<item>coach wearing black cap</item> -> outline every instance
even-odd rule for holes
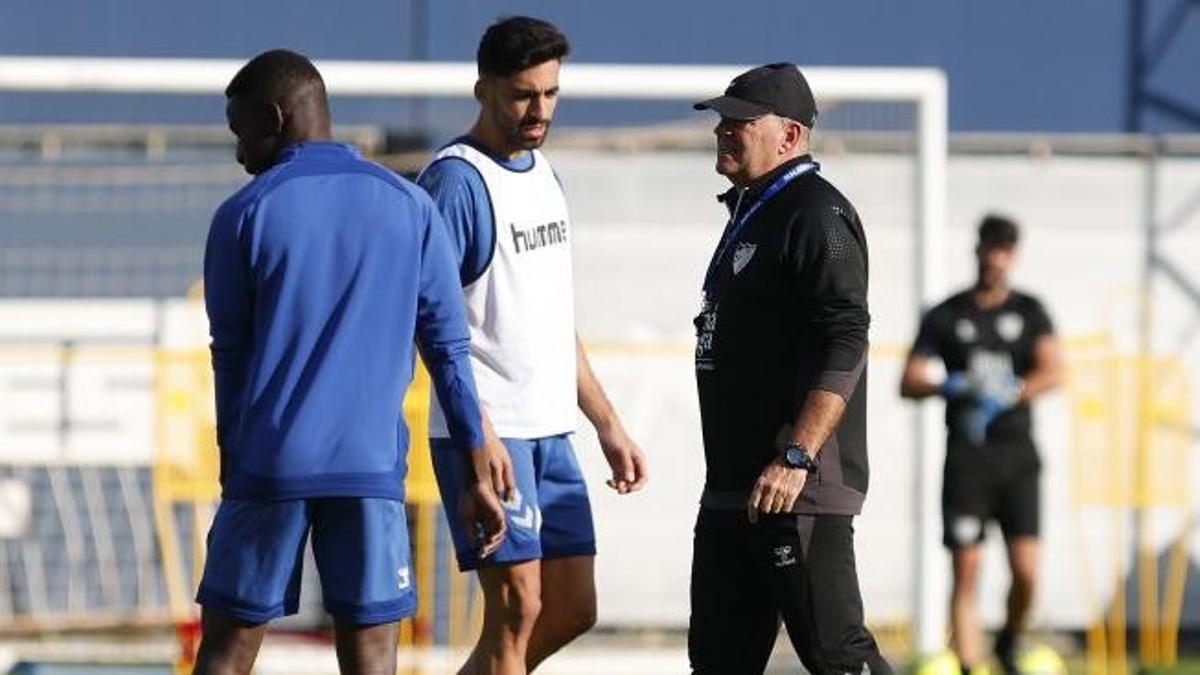
[[[762,673],[772,650],[781,614],[798,655],[811,673],[891,673],[864,623],[853,548],[852,518],[861,511],[868,483],[866,442],[867,250],[862,226],[851,203],[820,175],[807,147],[818,112],[811,90],[795,64],[781,63],[755,68],[734,78],[723,95],[694,105],[718,112],[716,170],[734,185],[718,199],[728,208],[729,220],[705,275],[695,357],[707,471],[694,540],[689,654],[695,674]]]

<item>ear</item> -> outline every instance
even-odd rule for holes
[[[811,134],[811,129],[803,124],[797,125],[798,140],[797,142],[804,148],[808,148]]]
[[[473,92],[474,99],[479,103],[483,103],[486,93],[486,84],[482,78],[478,78],[474,85]]]
[[[797,149],[805,146],[807,142],[808,132],[807,127],[797,123],[790,123],[786,125],[783,146],[784,151],[789,153]]]
[[[282,110],[278,103],[272,102],[266,107],[265,114],[265,122],[267,126],[268,136],[277,136],[282,135],[284,128],[284,115]]]
[[[778,154],[782,156],[790,154],[798,145],[801,139],[800,125],[785,121],[781,119],[780,122],[783,132],[780,138],[778,149]]]

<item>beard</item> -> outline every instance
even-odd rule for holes
[[[1006,270],[984,267],[980,269],[978,274],[979,284],[986,289],[994,289],[1007,287],[1008,283],[1008,276]]]
[[[515,127],[509,129],[506,136],[510,146],[526,150],[532,150],[541,147],[548,136],[552,120],[529,117],[521,120]],[[540,133],[533,132],[540,126]]]

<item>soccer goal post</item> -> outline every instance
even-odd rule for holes
[[[903,246],[908,258],[903,264],[911,292],[905,293],[903,311],[913,317],[944,295],[944,243],[946,228],[948,128],[946,76],[936,68],[846,67],[804,67],[804,71],[823,111],[842,102],[901,103],[913,109],[911,136],[911,185],[905,187],[909,244]],[[0,57],[0,92],[170,94],[220,94],[242,62],[224,59],[168,59],[44,57]],[[909,412],[914,457],[910,458],[912,545],[912,560],[903,567],[912,571],[911,616],[916,652],[926,654],[943,648],[948,568],[939,543],[939,488],[943,447],[937,411],[925,405],[917,411]],[[561,72],[563,96],[581,99],[696,101],[721,92],[732,77],[750,67],[745,65],[670,65],[598,64],[570,62]],[[473,63],[417,62],[318,61],[332,97],[471,97],[476,71]],[[860,546],[859,559],[896,555],[895,550],[873,550]],[[872,448],[873,465],[881,455],[895,450],[876,442]],[[871,386],[891,392],[896,383],[878,380]],[[874,256],[873,281],[879,279],[876,270],[889,262]],[[870,196],[869,184],[850,197]],[[876,473],[871,490],[889,477]]]

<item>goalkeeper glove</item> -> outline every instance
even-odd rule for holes
[[[1002,379],[985,382],[983,387],[974,392],[974,400],[965,413],[965,430],[971,443],[981,445],[985,442],[988,428],[993,421],[1004,412],[1017,404],[1020,400],[1023,388],[1020,380],[1012,375]]]
[[[939,388],[939,394],[947,400],[954,400],[966,397],[974,394],[975,385],[965,372],[961,371],[954,371],[949,373]]]

